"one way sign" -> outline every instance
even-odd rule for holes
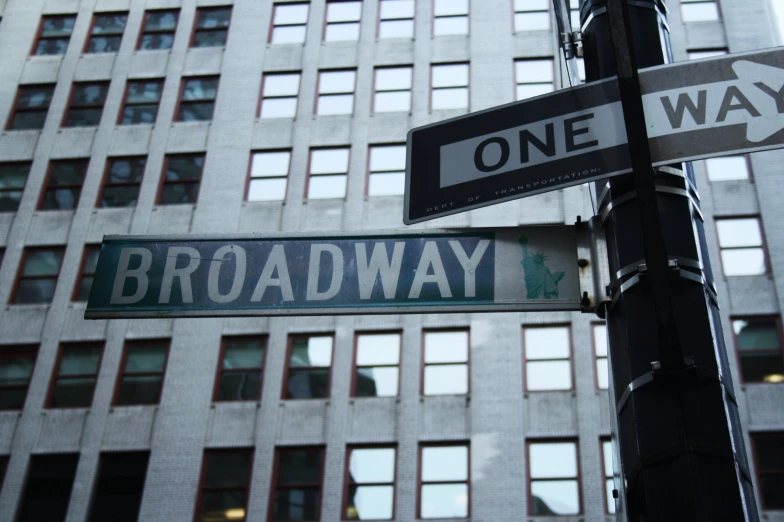
[[[607,177],[630,172],[630,161],[617,80],[608,79],[413,129],[408,134],[404,223],[410,224]],[[781,148],[784,144],[784,47],[656,67],[639,71],[652,158],[655,166],[718,156]]]

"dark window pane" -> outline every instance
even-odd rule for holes
[[[208,121],[212,119],[214,104],[214,102],[204,102],[196,103],[190,102],[181,104],[178,117],[178,121]]]
[[[96,108],[88,108],[70,109],[63,127],[75,127],[98,126],[101,118],[103,107],[98,107]]]
[[[226,44],[227,36],[227,30],[211,30],[209,31],[197,31],[194,36],[193,47],[205,47],[222,46]]]
[[[31,455],[27,478],[16,522],[61,522],[65,520],[79,456],[68,454],[64,455]]]
[[[92,34],[119,33],[123,33],[127,18],[127,14],[110,14],[108,15],[99,15],[95,16]]]
[[[93,281],[93,276],[83,276],[81,280],[78,292],[75,300],[78,302],[84,302],[88,301],[89,296]]]
[[[218,400],[259,400],[261,393],[261,371],[243,371],[241,372],[222,372],[218,395]]]
[[[140,372],[162,372],[165,364],[167,352],[167,345],[145,344],[147,345],[138,345],[129,350],[126,362],[125,371],[129,373]]]
[[[17,105],[18,108],[24,108],[28,109],[33,108],[48,108],[50,104],[54,89],[54,86],[26,86],[21,88]]]
[[[248,484],[250,477],[251,453],[242,451],[244,452],[217,452],[209,454],[207,464],[207,469],[204,482],[204,487],[242,487]]]
[[[19,356],[17,357],[0,358],[0,386],[27,385],[34,365],[34,359],[30,357]]]
[[[51,275],[56,276],[59,272],[60,265],[63,257],[63,252],[59,250],[30,250],[27,254],[23,271],[23,276],[34,276]]]
[[[35,279],[31,280],[20,280],[15,299],[16,304],[51,303],[56,283],[55,279]]]
[[[141,41],[140,46],[140,50],[170,50],[173,44],[174,35],[165,33],[161,34],[153,33],[151,34],[144,34]]]
[[[207,78],[205,79],[191,79],[186,81],[183,91],[182,99],[186,101],[211,100],[215,99],[217,92],[218,82],[218,78]]]
[[[12,388],[0,389],[0,410],[19,410],[23,409],[26,397],[27,387],[23,387],[19,388]]]
[[[59,162],[52,164],[49,182],[49,186],[72,185],[82,185],[86,171],[86,163],[82,162],[70,163],[72,162]]]
[[[100,206],[104,208],[113,207],[135,207],[138,201],[139,185],[132,185],[130,186],[108,186],[104,188],[101,201]]]
[[[761,382],[766,381],[766,377],[772,375],[780,375],[784,374],[784,363],[781,352],[777,351],[775,352],[748,354],[740,353],[740,361],[743,378],[747,382]]]
[[[246,492],[243,490],[235,490],[231,491],[204,491],[202,499],[202,511],[200,520],[204,522],[229,522],[239,520],[244,520],[246,501]],[[241,511],[242,517],[239,516]]]
[[[160,201],[160,205],[173,204],[182,204],[195,203],[197,200],[199,189],[199,182],[193,183],[181,183],[165,185],[162,190]]]
[[[162,376],[143,376],[125,375],[119,389],[116,404],[121,405],[148,404],[157,404],[159,400],[162,383]]]
[[[44,18],[42,28],[41,36],[47,37],[68,36],[72,33],[75,21],[75,16],[70,17],[50,17]]]
[[[197,28],[202,29],[209,28],[228,27],[231,14],[231,8],[221,9],[203,10],[198,13],[198,19]]]
[[[64,347],[58,374],[62,376],[72,375],[93,374],[97,373],[101,357],[102,349],[100,346],[90,346],[84,347],[80,346],[74,347],[67,346]]]
[[[150,124],[155,123],[157,116],[158,105],[129,105],[124,108],[121,124],[125,125],[132,124]]]
[[[50,407],[88,407],[91,405],[96,378],[64,378],[58,380],[55,385],[50,400]]]
[[[41,210],[72,210],[77,207],[79,198],[80,196],[81,188],[59,189],[49,189],[45,191],[44,197],[41,206]]]
[[[733,325],[736,331],[738,348],[741,352],[751,350],[779,348],[779,334],[777,324],[773,321],[756,321],[752,322],[740,321],[734,321]]]
[[[119,159],[112,160],[109,168],[107,180],[108,183],[117,183],[140,182],[142,178],[146,161],[144,157],[139,158]]]
[[[318,488],[304,488],[302,489],[280,489],[275,491],[274,521],[308,521],[319,520],[319,510],[320,496]]]
[[[83,273],[94,273],[97,266],[98,259],[100,252],[100,248],[90,248],[87,253],[87,258],[83,269]]]
[[[157,30],[159,31],[164,30],[168,30],[175,31],[178,19],[178,13],[171,11],[150,11],[147,13],[146,24],[146,30],[150,31]]]
[[[74,88],[72,100],[72,104],[77,105],[90,105],[103,104],[105,100],[108,89],[108,84],[83,84],[81,85],[76,85]]]
[[[169,158],[165,175],[166,181],[191,180],[199,180],[204,162],[203,156],[175,156]]]
[[[20,189],[19,191],[4,191],[0,192],[0,212],[13,212],[17,211],[23,193]]]
[[[100,456],[99,473],[96,483],[96,488],[90,512],[89,522],[137,522],[139,513],[149,457],[149,452],[126,452],[122,453],[105,453]]]
[[[258,368],[262,366],[264,341],[261,339],[230,339],[226,341],[226,346],[223,361],[223,369],[250,368]]]
[[[779,471],[784,470],[784,436],[780,437],[760,437],[756,439],[755,443],[757,454],[758,464],[761,471]],[[784,494],[784,490],[780,491]]]
[[[36,47],[35,55],[41,56],[46,55],[62,55],[66,53],[69,41],[69,38],[50,38],[46,39],[40,39]]]
[[[48,110],[38,110],[36,111],[32,111],[16,112],[14,115],[13,121],[11,125],[11,130],[28,130],[43,129]]]
[[[17,188],[23,189],[25,187],[27,178],[30,170],[30,164],[7,164],[5,165],[0,165],[0,189]]]
[[[766,510],[777,510],[784,509],[784,474],[771,475],[760,477],[760,483],[761,495],[763,499],[763,504]]]
[[[329,390],[329,368],[304,370],[298,369],[290,369],[287,387],[287,398],[327,398]]]
[[[320,483],[321,478],[322,456],[322,450],[292,450],[280,452],[279,467],[277,481],[277,485],[288,485]]]
[[[139,103],[152,102],[156,102],[160,101],[162,87],[162,83],[157,81],[151,81],[149,82],[132,82],[128,84],[127,102]]]
[[[88,46],[87,53],[117,52],[119,49],[122,37],[120,36],[92,36]]]

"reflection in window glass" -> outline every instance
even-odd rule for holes
[[[32,85],[20,86],[18,91],[16,103],[8,126],[9,130],[30,130],[43,128],[51,101],[54,89],[54,84],[49,85]]]
[[[18,279],[17,286],[12,302],[16,304],[50,303],[52,300],[64,253],[64,248],[37,248],[33,249],[26,249],[23,256],[23,261]]]
[[[297,103],[297,99],[299,91],[301,74],[298,72],[293,73],[287,73],[265,74],[263,81],[262,99],[260,109],[260,118],[264,119],[273,118],[292,118],[296,116]]]
[[[728,156],[719,158],[712,158],[705,160],[706,168],[709,180],[713,182],[718,181],[745,180],[749,179],[749,175],[748,162],[746,156]]]
[[[165,158],[165,164],[164,177],[158,201],[158,205],[179,204],[192,204],[197,202],[201,177],[205,159],[204,155],[172,155]]]
[[[123,125],[134,124],[150,124],[155,123],[163,87],[163,80],[141,80],[128,82],[122,115],[119,123]]]
[[[251,467],[253,459],[253,449],[233,449],[229,450],[206,450],[204,457],[200,500],[197,509],[196,521],[203,522],[245,520],[251,477]]]
[[[270,151],[252,153],[250,178],[247,199],[251,201],[281,201],[285,199],[291,155],[291,151]]]
[[[548,93],[553,91],[554,87],[554,72],[552,59],[527,59],[525,60],[516,60],[515,65],[516,89],[516,100],[521,100]]]
[[[596,361],[597,385],[599,389],[608,389],[609,381],[607,330],[606,324],[594,324],[592,327],[593,339],[595,351]]]
[[[468,331],[431,331],[424,334],[424,377],[423,390],[425,395],[468,394]]]
[[[392,38],[412,38],[414,34],[414,13],[415,11],[414,0],[380,0],[378,37],[381,39]]]
[[[531,391],[558,390],[568,390],[572,388],[572,383],[570,353],[570,340],[569,327],[524,327],[525,366],[526,390]]]
[[[468,482],[468,469],[469,449],[467,445],[439,445],[437,446],[422,446],[420,454],[421,459],[420,492],[420,518],[468,518],[469,491]]]
[[[272,521],[314,521],[320,519],[321,503],[321,490],[323,470],[324,449],[320,447],[312,448],[277,448],[276,453],[276,476],[274,482],[274,503],[272,517]]]
[[[384,112],[410,111],[411,107],[412,67],[390,67],[376,68],[375,73],[375,87],[373,105],[373,111],[377,113]]]
[[[42,18],[37,42],[33,50],[33,55],[39,56],[44,55],[62,55],[66,53],[71,34],[75,23],[76,15],[58,15],[56,16],[46,16]]]
[[[514,31],[550,30],[549,2],[547,0],[514,0]]]
[[[90,53],[117,52],[119,49],[128,15],[127,13],[103,13],[94,15],[92,31],[85,52]]]
[[[80,196],[87,168],[87,160],[61,160],[51,162],[43,196],[39,204],[39,210],[72,210],[76,209]]]
[[[398,392],[401,337],[400,333],[385,333],[381,334],[361,334],[357,335],[356,356],[356,371],[354,387],[354,396],[363,397],[397,396]]]
[[[207,77],[205,78],[189,78],[183,79],[182,95],[177,116],[177,121],[210,121],[212,118],[219,80],[218,77]]]
[[[138,196],[146,162],[146,157],[113,158],[108,160],[106,177],[97,206],[101,208],[130,207],[135,207],[138,200]]]
[[[324,36],[324,41],[355,41],[359,39],[359,35],[362,1],[333,1],[327,3],[326,16],[326,26]]]
[[[347,177],[349,162],[349,148],[311,149],[307,195],[307,199],[319,199],[342,198],[346,196]]]
[[[60,356],[48,402],[48,407],[52,408],[65,407],[87,407],[91,405],[103,348],[102,344],[65,344],[60,347]]]
[[[304,3],[300,4],[274,4],[273,28],[270,37],[270,43],[275,44],[298,43],[304,43],[306,35],[307,22],[309,11],[309,4]]]
[[[30,380],[35,363],[38,349],[38,345],[18,346],[11,346],[5,345],[0,348],[0,410],[19,410],[23,409]]]
[[[319,115],[328,115],[349,114],[353,113],[355,83],[356,79],[356,70],[347,70],[345,71],[319,71],[319,79],[318,98],[316,112]]]
[[[404,191],[405,177],[406,145],[386,145],[384,146],[370,146],[368,195],[375,196],[403,195]]]
[[[784,356],[780,324],[776,317],[766,318],[733,319],[732,323],[743,382],[757,382],[780,383],[784,382]]]
[[[469,104],[468,90],[469,76],[469,64],[445,64],[431,66],[431,105],[433,110],[446,109],[467,109]]]
[[[171,49],[173,42],[179,15],[179,10],[153,10],[145,12],[142,34],[137,47],[138,50],[164,50]]]
[[[468,10],[468,0],[435,0],[434,9],[433,35],[455,35],[468,34],[469,27]]]
[[[203,8],[197,9],[196,18],[196,24],[191,47],[218,47],[226,45],[232,9],[231,7],[221,7],[217,8]]]
[[[333,339],[331,335],[299,335],[291,337],[287,379],[284,399],[316,398],[329,398],[330,373],[332,357]]]
[[[395,448],[372,447],[374,448],[355,448],[349,449],[345,520],[391,520],[393,512],[395,487]]]
[[[125,356],[120,373],[118,377],[119,382],[114,403],[118,406],[148,404],[159,404],[169,347],[169,340],[159,340],[157,341],[127,341],[125,349]]]
[[[29,162],[19,163],[0,163],[0,212],[16,212],[22,197],[31,166]]]
[[[63,123],[63,127],[74,127],[97,126],[100,122],[104,105],[110,84],[103,82],[99,83],[84,83],[74,84],[69,105]]]
[[[761,226],[758,216],[749,218],[717,219],[716,224],[721,254],[721,258],[724,275],[729,276],[758,275],[766,273],[766,261],[763,246]]]
[[[719,20],[719,14],[718,7],[715,1],[711,0],[681,0],[681,14],[684,22],[713,21]]]
[[[565,442],[531,442],[528,446],[529,456],[528,460],[530,484],[530,496],[532,501],[529,505],[529,515],[575,515],[580,513],[580,499],[578,483],[577,462],[577,442]]]
[[[264,353],[266,344],[266,339],[260,335],[250,337],[224,337],[223,342],[223,348],[218,377],[218,384],[216,390],[215,401],[237,400],[259,400],[261,396],[263,372]]]

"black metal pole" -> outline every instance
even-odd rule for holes
[[[637,69],[672,61],[663,0],[582,0],[581,13],[587,82],[617,75],[634,173],[597,183],[599,211],[607,237],[612,281],[612,301],[606,312],[619,445],[627,511],[617,518],[637,522],[734,522],[759,520],[728,362],[695,181],[690,163],[652,169]]]

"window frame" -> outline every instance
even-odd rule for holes
[[[358,330],[354,332],[353,352],[352,363],[352,376],[350,386],[350,397],[353,399],[382,399],[387,398],[400,397],[401,386],[402,382],[400,367],[401,367],[403,351],[403,329],[392,330]],[[375,365],[371,367],[394,367],[398,369],[398,375],[397,394],[393,396],[374,397],[358,396],[356,390],[358,371],[360,367],[357,363],[359,336],[384,335],[395,334],[399,335],[398,358],[398,364],[394,365]],[[360,366],[364,368],[367,366]]]
[[[16,213],[21,205],[21,202],[24,197],[24,195],[32,168],[32,160],[29,161],[0,161],[0,168],[4,167],[25,166],[27,167],[27,178],[25,179],[25,183],[23,187],[19,188],[9,186],[7,187],[0,186],[0,195],[12,192],[23,192],[15,210],[11,211],[4,211],[0,210],[0,214],[5,213]],[[2,257],[0,255],[0,262],[2,261]]]
[[[553,24],[553,14],[550,9],[552,2],[547,2],[547,7],[544,11],[542,9],[517,11],[516,9],[515,0],[510,0],[511,4],[512,18],[512,33],[515,34],[532,31],[539,31],[552,30]],[[516,26],[516,15],[525,13],[547,13],[549,29],[528,29],[518,30]],[[572,27],[572,31],[580,31],[580,27]],[[570,0],[566,0],[567,7]]]
[[[376,29],[375,40],[400,39],[400,37],[392,38],[381,38],[380,34],[381,26],[384,21],[394,21],[411,20],[412,26],[412,34],[411,38],[413,41],[416,37],[416,27],[415,23],[416,11],[416,5],[414,2],[414,12],[411,18],[392,18],[382,19],[381,16],[382,6],[383,2],[389,0],[379,0],[377,11],[378,15],[376,21]]]
[[[69,342],[59,342],[56,360],[50,377],[48,390],[44,404],[44,409],[67,409],[84,408],[89,409],[92,407],[101,370],[101,366],[105,349],[105,341],[67,341]],[[94,378],[95,380],[92,393],[89,404],[82,406],[58,406],[52,405],[52,400],[56,385],[60,378],[59,372],[61,367],[64,351],[67,347],[82,348],[92,348],[96,347],[100,348],[95,374],[76,374],[64,376],[65,380],[74,379]]]
[[[461,439],[459,440],[419,442],[417,450],[417,478],[416,501],[416,518],[419,520],[434,520],[445,519],[445,517],[433,517],[423,518],[421,510],[422,506],[422,486],[428,484],[466,484],[468,492],[467,513],[466,520],[472,519],[472,512],[471,508],[472,502],[471,447],[470,440]],[[422,478],[423,472],[423,449],[435,447],[453,447],[455,446],[462,446],[467,448],[467,476],[465,481],[454,481],[424,482]],[[446,517],[448,520],[453,518],[464,519],[460,517]]]
[[[311,5],[310,1],[289,2],[284,0],[273,0],[267,42],[267,46],[274,45],[299,45],[303,46],[307,43],[308,31],[308,25],[310,21],[311,11]],[[304,5],[308,6],[308,10],[306,22],[303,24],[287,24],[275,25],[276,10],[278,6],[295,6],[298,5]],[[272,41],[274,29],[277,27],[296,27],[299,26],[305,26],[305,34],[302,42],[286,43],[275,43]],[[326,8],[324,18],[326,21]]]
[[[140,29],[134,49],[136,51],[171,51],[179,24],[180,8],[156,8],[152,9],[145,9]],[[177,20],[173,30],[147,30],[148,16],[150,12],[169,12],[176,13]],[[141,45],[145,34],[172,34],[172,47],[165,49],[141,49]]]
[[[44,14],[40,17],[38,30],[29,54],[30,57],[41,56],[64,56],[67,52],[70,45],[70,41],[73,35],[73,28],[68,36],[68,44],[63,54],[51,55],[37,55],[35,52],[38,47],[39,42],[43,39],[64,39],[64,37],[51,37],[43,36],[44,23],[45,19],[57,19],[74,18],[74,26],[78,17],[78,13],[65,13],[63,14],[56,14],[48,15]]]
[[[469,36],[471,27],[470,25],[471,21],[471,0],[466,0],[467,6],[467,11],[465,15],[449,15],[437,16],[435,12],[437,0],[432,0],[431,5],[431,39],[437,37],[443,36],[450,37]],[[435,27],[437,18],[461,18],[466,17],[467,29],[466,33],[450,34],[435,34]],[[415,7],[416,9],[416,2]]]
[[[557,437],[553,438],[525,438],[525,453],[526,467],[525,472],[526,478],[527,512],[527,517],[537,516],[570,517],[584,517],[585,513],[581,463],[579,442],[579,438],[573,437]],[[550,481],[552,480],[576,480],[578,490],[579,510],[577,514],[569,515],[533,515],[533,504],[532,485],[534,481]],[[573,443],[575,447],[576,465],[576,479],[571,477],[550,477],[543,479],[534,479],[531,475],[531,467],[530,448],[531,444],[547,444],[549,443]],[[603,473],[603,460],[601,465]],[[602,511],[606,511],[606,502],[605,507]],[[604,488],[604,481],[602,485]]]
[[[606,485],[606,481],[611,478],[614,482],[614,474],[611,476],[606,476],[606,471],[604,468],[604,464],[606,456],[604,450],[604,443],[610,443],[612,448],[612,437],[603,435],[599,437],[599,442],[601,462],[601,472],[603,488],[603,497],[605,501],[604,506],[604,511],[605,515],[610,516],[615,515],[617,511],[617,506],[616,504],[615,512],[611,513],[608,508],[611,499],[607,497]],[[613,460],[613,455],[610,455],[610,459]],[[613,501],[617,500],[613,496]],[[578,469],[578,477],[579,475],[579,467]]]
[[[681,18],[683,24],[698,23],[706,23],[724,22],[724,18],[721,6],[720,0],[680,0],[681,6],[680,12]],[[682,6],[684,4],[698,4],[701,3],[712,3],[716,5],[717,15],[717,20],[694,20],[692,21],[684,20]]]
[[[104,117],[104,110],[109,93],[111,81],[84,81],[82,82],[74,82],[72,83],[67,104],[64,111],[60,126],[61,129],[94,128],[99,128]],[[89,85],[97,85],[106,87],[106,95],[103,101],[100,105],[92,104],[74,105],[74,98],[77,87]],[[72,109],[83,109],[98,108],[99,106],[101,110],[101,115],[98,121],[95,125],[88,125],[70,126],[66,125],[70,113]]]
[[[773,471],[767,471],[763,472],[760,467],[760,463],[758,453],[757,440],[762,439],[772,439],[784,441],[784,431],[750,431],[749,436],[751,443],[752,454],[755,469],[754,473],[758,486],[761,482],[762,475],[784,475],[784,469]],[[760,503],[760,507],[762,511],[778,511],[778,508],[769,508],[766,506],[765,499],[762,493],[761,487],[755,487],[759,497]]]
[[[371,195],[369,192],[371,175],[375,173],[388,173],[401,172],[399,171],[371,171],[371,151],[373,148],[396,147],[406,147],[406,143],[388,143],[368,143],[368,151],[366,161],[366,175],[364,192],[364,196],[368,198],[383,197],[398,197],[402,195]]]
[[[30,383],[36,368],[37,359],[40,349],[40,344],[9,344],[7,345],[0,345],[0,359],[14,358],[19,357],[27,357],[32,359],[32,369],[28,378],[27,382],[24,386],[18,385],[0,385],[0,391],[8,389],[18,389],[25,388],[24,400],[20,409],[0,409],[0,411],[6,412],[11,411],[23,411],[25,406],[27,397],[29,392]],[[0,477],[0,488],[2,485],[2,477]]]
[[[522,355],[523,365],[522,369],[524,394],[535,393],[551,393],[574,392],[576,389],[574,361],[574,343],[571,323],[544,323],[540,324],[522,324]],[[570,368],[570,375],[571,387],[564,389],[532,390],[528,389],[527,366],[528,360],[526,348],[525,333],[526,329],[536,329],[565,328],[567,332],[569,354],[568,358],[532,359],[536,362],[561,361],[568,361]]]
[[[743,367],[741,363],[741,353],[738,344],[738,337],[733,326],[734,321],[743,321],[751,323],[756,322],[758,323],[771,321],[775,323],[779,345],[779,355],[782,360],[782,364],[784,364],[784,326],[782,325],[781,316],[777,314],[771,315],[753,315],[745,316],[732,314],[729,319],[729,326],[732,333],[733,346],[738,370],[738,377],[741,384],[745,385],[749,384],[760,385],[780,385],[783,383],[774,383],[762,381],[747,380],[743,373]]]
[[[105,163],[102,181],[98,192],[94,206],[95,210],[99,210],[111,208],[136,208],[138,205],[138,195],[137,198],[137,204],[132,207],[105,207],[99,206],[103,198],[104,192],[106,187],[129,186],[138,186],[140,195],[142,185],[146,172],[148,155],[133,155],[131,156],[115,156],[107,157]],[[143,157],[145,161],[142,174],[142,179],[137,183],[135,182],[109,183],[109,175],[113,161],[132,160],[138,159]]]
[[[612,378],[612,374],[609,362],[609,333],[607,330],[607,322],[594,322],[596,321],[590,323],[591,331],[591,340],[594,365],[594,381],[595,389],[601,391],[609,391],[609,382]],[[594,329],[600,326],[604,326],[607,332],[608,339],[607,354],[606,356],[599,356],[594,331]],[[598,366],[597,364],[600,359],[604,359],[607,361],[608,377],[608,388],[601,388],[599,381]]]
[[[269,334],[262,334],[221,335],[219,355],[213,390],[212,402],[216,403],[243,402],[253,402],[260,403],[263,397],[264,379],[264,374],[266,367],[266,360],[268,352],[269,342]],[[256,370],[253,367],[239,368],[224,370],[224,360],[227,342],[228,339],[258,339],[262,341],[263,345],[263,349],[261,365],[258,370],[261,375],[259,389],[259,399],[220,399],[218,398],[222,376],[223,372],[236,373],[249,370]]]
[[[86,36],[84,45],[82,49],[82,54],[94,54],[119,53],[120,47],[115,51],[90,52],[89,48],[93,37],[96,36],[100,37],[105,36],[120,36],[120,46],[121,46],[123,37],[128,24],[128,19],[130,15],[129,11],[102,11],[98,12],[94,12],[92,15],[90,26]],[[118,16],[123,15],[127,17],[122,31],[118,33],[117,32],[93,34],[93,32],[95,25],[96,17],[103,16]]]
[[[328,332],[292,332],[288,334],[287,338],[286,357],[284,365],[284,372],[282,381],[281,400],[286,401],[319,400],[331,400],[331,393],[334,361],[335,349],[335,341],[336,335],[333,330]],[[290,379],[291,359],[294,343],[294,339],[298,337],[328,337],[332,338],[331,356],[328,374],[327,388],[326,397],[291,398],[287,397],[288,385]],[[295,367],[298,369],[323,369],[323,366]]]
[[[284,204],[287,199],[290,182],[291,170],[291,165],[293,157],[293,148],[274,148],[272,149],[256,149],[250,151],[250,158],[248,164],[248,171],[243,199],[243,203],[266,204]],[[274,176],[253,178],[252,173],[254,157],[255,154],[270,153],[281,153],[284,152],[289,153],[289,165],[285,176]],[[286,179],[286,187],[284,197],[280,200],[250,200],[249,197],[251,182],[255,179]]]
[[[543,85],[547,82],[526,82],[518,83],[516,71],[518,63],[541,61],[549,61],[551,65],[552,75],[553,79],[551,83],[552,87],[551,93],[557,91],[556,80],[557,80],[556,59],[552,56],[535,56],[535,57],[513,58],[513,92],[515,101],[529,100],[532,98],[526,98],[519,100],[517,98],[517,87],[521,85]],[[538,95],[536,97],[544,95],[544,94]]]
[[[470,61],[462,61],[460,62],[434,62],[429,64],[429,79],[428,83],[429,91],[428,112],[431,113],[434,111],[452,111],[456,110],[471,112],[471,100],[470,96],[471,90],[471,66]],[[465,86],[435,87],[433,85],[433,71],[434,67],[443,66],[450,66],[453,65],[465,65],[468,67],[467,82]],[[465,88],[467,92],[467,106],[464,108],[458,108],[436,109],[433,108],[433,95],[435,90],[449,89],[452,88]]]
[[[739,182],[753,183],[755,182],[753,169],[749,153],[740,154],[710,158],[703,160],[706,178],[709,183],[714,184],[712,183]],[[748,177],[746,179],[730,180],[711,180],[707,163],[707,160],[712,159],[721,159],[729,157],[737,157],[742,156],[745,160]]]
[[[122,101],[118,113],[116,124],[117,126],[134,125],[155,125],[157,122],[157,117],[160,109],[160,105],[163,95],[163,91],[165,87],[165,78],[128,78],[125,84]],[[142,105],[151,105],[150,103],[128,102],[128,96],[131,83],[153,83],[151,82],[159,83],[161,96],[156,104],[155,121],[151,123],[131,123],[123,124],[122,122],[125,110],[127,106]]]
[[[322,30],[321,43],[338,42],[355,42],[358,44],[361,40],[361,28],[364,3],[362,0],[325,0],[324,7],[324,13]],[[360,18],[356,21],[332,22],[332,25],[340,25],[357,24],[358,28],[358,36],[356,40],[326,40],[327,29],[330,24],[327,19],[329,11],[329,4],[348,3],[353,3],[355,2],[360,4]]]
[[[204,167],[206,164],[206,152],[198,152],[196,153],[185,153],[165,154],[155,201],[155,206],[184,205],[196,205],[198,202],[200,191],[204,173]],[[199,156],[203,157],[204,162],[201,169],[200,176],[198,180],[199,190],[197,193],[196,200],[189,203],[171,203],[162,204],[161,200],[164,188],[167,183],[166,176],[166,172],[168,169],[169,162],[172,157],[197,157]],[[193,180],[176,180],[168,182],[168,184],[178,184],[193,183]]]
[[[180,83],[177,101],[175,105],[174,116],[172,120],[173,124],[182,123],[198,123],[211,122],[214,117],[215,108],[220,87],[220,75],[200,75],[196,76],[182,76],[180,79]],[[183,101],[184,90],[187,82],[191,80],[207,80],[209,79],[217,79],[215,98],[211,100],[206,99],[194,100],[186,100],[185,103],[204,103],[205,101],[211,101],[213,105],[212,115],[209,120],[192,120],[188,121],[179,119],[180,115],[180,111]]]
[[[351,145],[334,145],[336,146],[310,147],[308,153],[308,159],[306,169],[306,177],[304,189],[303,200],[312,200],[308,197],[311,177],[312,156],[314,151],[319,150],[342,149],[348,150],[348,155],[347,169],[345,173],[346,174],[340,173],[316,174],[316,177],[321,176],[327,176],[344,175],[346,178],[346,186],[344,195],[339,198],[313,198],[313,200],[325,199],[330,200],[346,200],[348,196],[348,176],[351,169]]]
[[[10,109],[8,118],[5,125],[5,131],[28,131],[41,132],[45,126],[54,93],[56,89],[56,83],[35,83],[33,84],[19,84],[17,87],[13,103]],[[12,127],[15,117],[18,112],[39,112],[43,110],[39,108],[19,108],[19,103],[23,89],[28,88],[37,88],[50,87],[52,88],[50,96],[49,104],[46,108],[44,118],[44,124],[41,128],[35,129],[15,129]]]
[[[321,455],[320,480],[318,484],[319,496],[319,503],[317,511],[319,515],[318,520],[321,521],[321,513],[324,507],[324,498],[323,494],[325,470],[326,454],[327,449],[326,445],[311,445],[295,446],[288,445],[284,446],[275,446],[273,467],[270,485],[270,492],[268,502],[268,507],[267,522],[275,522],[275,499],[278,486],[277,482],[280,474],[280,463],[282,454],[288,452],[315,451],[320,451]],[[315,487],[311,483],[295,484],[294,487],[307,488]],[[292,487],[290,486],[284,486],[284,489]]]
[[[314,100],[313,115],[316,117],[354,117],[356,109],[357,85],[358,67],[341,68],[317,69],[316,88]],[[339,73],[341,72],[354,72],[354,82],[353,89],[350,93],[352,97],[352,107],[350,113],[332,114],[318,114],[319,101],[322,95],[320,92],[321,77],[323,73]],[[327,97],[344,96],[349,92],[342,92],[338,93],[327,93],[323,95]]]
[[[62,265],[65,257],[66,245],[53,245],[49,246],[42,246],[24,247],[20,260],[12,289],[9,296],[8,305],[23,306],[50,306],[53,301],[56,294],[59,281],[62,271]],[[30,253],[34,251],[54,251],[59,250],[62,254],[62,256],[56,276],[31,276],[23,277],[23,273],[25,265]],[[15,303],[15,302],[22,279],[54,279],[54,288],[52,301],[44,303]]]
[[[120,363],[118,369],[112,396],[111,407],[114,408],[120,407],[159,406],[161,401],[171,349],[171,338],[153,338],[149,339],[124,339]],[[125,376],[129,351],[130,346],[135,346],[149,344],[167,343],[162,371],[158,372],[134,372],[130,375],[144,376],[161,375],[161,385],[158,397],[156,403],[146,404],[119,404],[118,401],[121,385]]]
[[[209,5],[197,7],[194,14],[193,25],[189,41],[188,50],[193,48],[197,49],[207,47],[221,47],[225,49],[227,45],[230,28],[233,15],[233,4],[218,5]],[[198,28],[198,26],[202,13],[213,11],[219,11],[229,9],[229,22],[226,27]],[[197,32],[201,31],[206,32],[210,32],[225,31],[226,33],[226,41],[220,46],[209,46],[197,47],[193,45],[196,39]],[[216,98],[217,96],[217,88],[216,90]]]
[[[421,331],[420,343],[421,341],[420,360],[420,397],[437,397],[441,396],[462,397],[471,397],[471,329],[469,325],[465,327],[431,328],[423,328]],[[448,333],[451,332],[465,332],[467,335],[467,355],[465,363],[457,362],[430,363],[431,366],[435,366],[465,364],[467,369],[466,372],[467,384],[465,393],[453,394],[455,393],[428,395],[425,394],[425,372],[426,364],[425,360],[426,354],[426,334],[431,333]]]
[[[302,70],[293,70],[289,71],[263,71],[258,104],[256,115],[256,120],[268,119],[275,120],[288,119],[286,118],[262,118],[261,115],[264,98],[264,90],[266,81],[269,76],[286,75],[291,75],[295,74],[299,75],[299,84],[297,94],[294,96],[267,96],[266,99],[281,99],[294,98],[296,107],[294,116],[290,118],[295,121],[297,118],[296,112],[299,107],[299,96],[302,90]]]
[[[53,159],[49,161],[45,177],[41,189],[36,207],[37,212],[61,211],[76,212],[81,201],[82,192],[84,185],[84,181],[86,178],[90,160],[89,158],[75,158],[73,159]],[[51,180],[52,172],[55,165],[62,164],[78,164],[83,162],[84,175],[82,184],[78,186],[80,191],[78,198],[73,209],[42,209],[46,197],[46,192],[51,189],[49,185]],[[57,188],[68,188],[73,189],[78,185],[56,185]]]
[[[83,254],[80,263],[79,270],[77,274],[76,280],[72,294],[71,301],[74,302],[81,302],[86,303],[86,301],[78,301],[77,299],[79,291],[85,275],[90,276],[94,278],[95,272],[88,274],[84,274],[86,263],[90,253],[96,250],[100,251],[101,244],[99,243],[84,244]]]
[[[414,67],[412,63],[408,65],[389,65],[375,66],[373,69],[372,85],[371,102],[371,115],[379,114],[394,113],[400,114],[401,113],[411,115],[413,111],[413,96],[414,74]],[[377,72],[381,69],[403,69],[405,68],[409,69],[411,77],[411,88],[407,89],[398,89],[377,91]],[[409,93],[409,107],[407,111],[383,111],[376,114],[376,96],[379,92],[384,93],[395,92],[393,93],[405,92]]]
[[[348,506],[350,460],[352,451],[356,450],[371,449],[393,449],[395,453],[393,468],[393,479],[391,483],[364,483],[361,485],[370,486],[386,486],[391,484],[393,488],[392,507],[392,513],[390,519],[372,519],[375,520],[396,520],[396,505],[398,486],[398,460],[399,452],[398,443],[396,442],[391,444],[377,443],[347,444],[345,456],[342,503],[341,516],[338,520],[349,520],[346,515]]]
[[[772,272],[767,245],[766,237],[761,214],[741,214],[728,216],[714,215],[714,231],[716,239],[716,244],[719,251],[719,266],[721,270],[722,277],[726,278],[745,277],[755,277],[770,276]],[[741,219],[756,219],[759,227],[760,233],[761,243],[759,247],[722,247],[720,242],[717,222],[724,220],[739,220]],[[745,248],[761,248],[764,260],[764,273],[760,274],[744,275],[726,275],[723,264],[722,253],[725,249],[730,250]]]
[[[208,464],[209,460],[208,455],[214,454],[249,453],[249,462],[248,479],[245,488],[246,494],[245,515],[241,520],[244,522],[248,520],[248,504],[249,506],[255,455],[255,446],[249,447],[224,447],[216,448],[208,447],[203,450],[199,478],[199,483],[198,490],[194,507],[194,513],[193,518],[194,522],[199,522],[203,501]],[[222,491],[244,489],[237,487],[221,487],[211,486],[205,491]]]

